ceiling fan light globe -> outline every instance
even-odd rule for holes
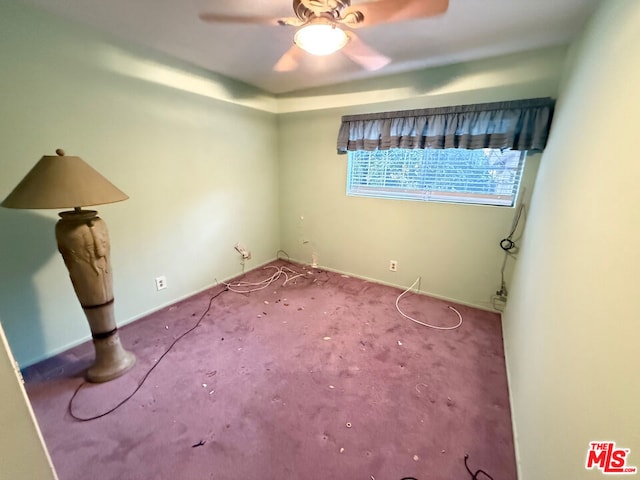
[[[345,46],[349,39],[346,33],[340,28],[334,25],[328,24],[311,24],[300,28],[296,33],[294,37],[294,41],[296,45],[311,54],[321,56],[331,54],[341,49]]]

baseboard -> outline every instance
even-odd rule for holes
[[[287,260],[306,266],[308,268],[316,268],[329,271],[340,274],[347,275],[351,277],[403,290],[403,291],[409,287],[405,285],[400,285],[378,279],[365,276],[325,266],[319,265],[314,266],[306,262],[293,258]],[[455,304],[462,305],[482,310],[500,314],[501,312],[485,305],[480,304],[441,295],[436,293],[421,290],[412,292],[414,293],[427,296]]]
[[[181,296],[147,310],[127,319],[118,321],[118,326],[122,327],[200,293],[222,284],[249,272],[262,268],[271,263],[277,260],[288,261],[301,265],[307,268],[316,268],[383,285],[399,289],[403,291],[407,289],[407,286],[400,285],[338,269],[320,265],[312,265],[304,261],[290,257],[285,258],[278,256],[269,260],[246,271],[237,273],[228,277],[218,280],[195,291]],[[62,353],[81,344],[91,340],[91,334],[82,338],[55,349],[47,354],[37,358],[21,366],[21,370],[27,368],[35,364]],[[496,313],[501,313],[498,311],[487,307],[483,305],[441,295],[431,292],[421,290],[413,293],[427,296],[455,304],[462,305]]]
[[[518,479],[522,478],[521,473],[521,461],[519,449],[517,429],[514,417],[514,403],[512,395],[511,382],[511,376],[509,368],[509,363],[508,359],[509,355],[504,333],[504,326],[502,326],[503,336],[502,334],[503,348],[505,360],[505,366],[509,401],[511,417],[512,432],[513,438],[514,452],[516,464],[516,478]],[[501,321],[503,320],[501,315]]]
[[[251,269],[244,272],[240,272],[225,278],[220,281],[216,281],[193,292],[181,296],[147,310],[127,319],[117,321],[118,327],[122,327],[154,313],[164,309],[193,296],[229,281],[251,271],[261,268],[278,259],[273,258]],[[92,340],[91,334],[86,335],[86,336],[57,348],[20,366],[21,371],[40,362],[60,354],[79,345]]]

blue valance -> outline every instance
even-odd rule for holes
[[[337,147],[338,153],[344,154],[349,150],[384,150],[392,148],[421,149],[443,149],[447,148],[478,149],[487,148],[535,151],[542,151],[546,144],[556,101],[548,97],[521,100],[381,113],[343,116],[338,138]]]

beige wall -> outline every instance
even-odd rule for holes
[[[43,480],[52,480],[56,478],[52,465],[26,396],[25,391],[14,367],[13,360],[0,323],[0,426],[2,430],[0,437],[0,480],[34,479]]]
[[[640,166],[637,143],[640,109],[640,3],[635,0],[605,1],[572,53],[566,81],[561,92],[551,136],[541,165],[524,240],[504,321],[505,342],[521,480],[603,478],[601,471],[585,471],[585,462],[589,441],[610,440],[630,450],[629,465],[640,467],[640,384],[639,327],[640,217]]]
[[[279,246],[276,139],[275,99],[252,88],[116,42],[91,31],[10,1],[0,3],[0,59],[3,71],[0,77],[2,154],[0,158],[0,197],[4,198],[43,154],[51,155],[59,147],[84,159],[131,197],[124,202],[96,207],[110,229],[117,319],[123,324],[241,272],[240,257],[234,249],[235,242],[243,242],[254,254],[246,267],[252,268],[273,259]],[[55,243],[54,232],[57,211],[23,211],[0,208],[0,318],[15,355],[22,367],[89,338],[89,330]],[[157,293],[154,278],[165,274],[169,288]]]
[[[241,242],[254,253],[246,268],[252,268],[272,259],[281,247],[295,259],[310,263],[314,252],[322,266],[405,287],[421,275],[424,292],[487,308],[498,285],[502,255],[496,244],[510,229],[513,209],[350,198],[345,196],[346,157],[335,155],[335,140],[341,114],[555,95],[566,49],[555,48],[314,90],[274,98],[251,87],[139,50],[84,28],[12,2],[2,3],[0,55],[3,65],[0,88],[3,99],[0,195],[4,198],[38,159],[60,147],[85,159],[131,197],[127,202],[97,207],[110,229],[118,323],[124,324],[242,271],[234,243]],[[61,351],[89,338],[89,330],[54,242],[55,211],[23,211],[0,209],[0,265],[0,317],[17,360],[24,366]],[[525,183],[530,194],[539,158],[529,159]],[[157,293],[154,277],[166,275],[169,288]],[[399,271],[393,275],[387,270],[390,258],[399,261]]]
[[[497,287],[502,256],[497,243],[510,230],[514,209],[379,200],[345,197],[346,157],[335,155],[335,143],[340,115],[556,95],[566,59],[565,48],[549,49],[274,97],[254,89],[114,41],[83,28],[10,2],[0,3],[0,41],[3,155],[0,159],[0,197],[4,197],[40,157],[60,147],[85,159],[132,197],[126,202],[98,207],[110,228],[118,321],[123,324],[240,272],[241,266],[232,246],[240,240],[254,252],[248,269],[270,260],[281,247],[297,260],[311,262],[314,252],[322,266],[395,285],[408,286],[420,275],[424,292],[487,308]],[[582,468],[588,440],[612,439],[636,452],[632,458],[639,465],[637,354],[637,284],[639,232],[637,219],[639,168],[633,141],[640,107],[637,92],[640,7],[634,0],[607,2],[573,55],[547,152],[529,160],[525,181],[529,195],[540,169],[504,325],[521,479],[596,478]],[[16,356],[23,366],[87,339],[89,332],[52,237],[57,212],[0,210],[0,318]],[[38,450],[41,446],[30,413],[6,395],[21,395],[9,356],[0,348],[1,411],[19,423],[9,428],[17,437],[0,446],[0,455],[19,447],[22,435]],[[156,293],[153,278],[165,274],[170,288]],[[237,130],[252,131],[251,141],[236,138]],[[400,262],[397,274],[387,271],[390,258]],[[33,466],[49,472],[45,454]],[[612,120],[601,124],[591,120],[602,116]]]
[[[320,266],[394,285],[408,287],[420,276],[422,292],[485,308],[491,308],[491,297],[500,286],[500,269],[503,258],[498,242],[510,232],[515,209],[507,208],[373,199],[346,196],[347,156],[336,154],[336,140],[342,114],[419,108],[556,95],[566,51],[562,49],[548,49],[515,56],[509,56],[433,69],[371,81],[313,90],[279,98],[279,118],[281,247],[293,258],[310,264],[315,254]],[[541,155],[529,156],[524,183],[527,195],[531,193]],[[398,261],[398,272],[390,272],[388,266],[391,259]]]

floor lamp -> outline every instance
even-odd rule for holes
[[[115,322],[109,237],[105,222],[97,214],[96,210],[81,210],[85,206],[112,203],[128,199],[127,195],[121,191],[79,157],[75,156],[66,156],[64,150],[58,149],[55,156],[43,156],[2,203],[4,207],[22,209],[50,209],[71,208],[75,210],[61,212],[55,230],[58,249],[69,272],[72,284],[88,321],[92,335],[95,351],[95,361],[86,374],[87,381],[96,382],[106,382],[122,375],[132,368],[136,357],[122,347]]]

